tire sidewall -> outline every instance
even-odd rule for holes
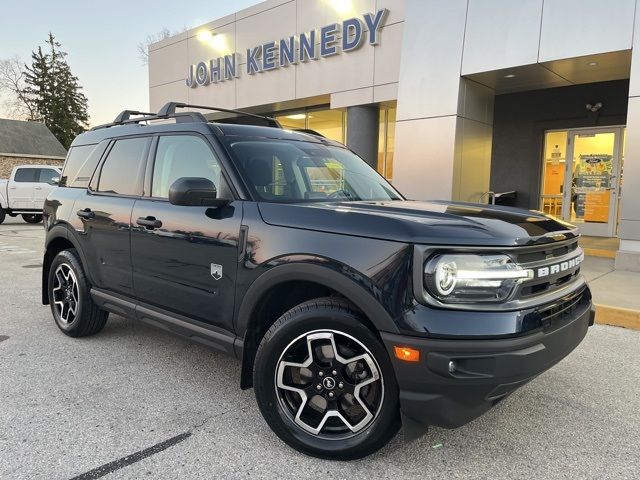
[[[72,333],[81,327],[84,311],[89,305],[89,289],[80,263],[74,250],[66,250],[57,254],[50,265],[48,280],[48,292],[51,310],[56,324],[60,329],[66,333]],[[64,323],[61,319],[53,300],[53,293],[55,274],[58,267],[63,264],[69,266],[75,275],[78,286],[79,307],[77,311],[75,319],[70,323]]]
[[[365,456],[383,446],[397,431],[399,424],[398,390],[394,372],[386,350],[373,333],[351,312],[321,307],[317,309],[297,312],[273,332],[265,336],[256,357],[254,376],[254,388],[260,409],[268,424],[281,439],[304,453],[325,458],[353,459]],[[377,362],[384,382],[384,393],[382,406],[376,418],[372,423],[352,437],[340,440],[332,440],[316,437],[306,432],[293,422],[289,415],[283,409],[276,394],[275,379],[278,362],[282,354],[290,343],[298,337],[314,330],[334,330],[351,335],[367,347]]]

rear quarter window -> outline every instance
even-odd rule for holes
[[[104,141],[99,144],[85,145],[71,148],[64,166],[60,182],[60,186],[76,188],[87,188],[94,172],[108,144],[108,141]]]

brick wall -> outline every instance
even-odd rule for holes
[[[0,179],[8,179],[13,168],[19,165],[50,165],[62,167],[65,159],[30,158],[11,156],[6,156],[0,155]]]

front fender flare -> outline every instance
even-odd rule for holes
[[[326,266],[308,263],[286,263],[271,268],[255,280],[247,291],[240,306],[236,323],[236,333],[243,338],[250,323],[253,311],[264,294],[269,290],[279,284],[292,281],[312,281],[337,291],[364,313],[365,315],[379,331],[399,333],[397,325],[376,297],[376,293],[370,282],[364,275],[351,271],[346,275]]]

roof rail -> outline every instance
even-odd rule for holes
[[[242,111],[208,106],[193,105],[177,102],[167,102],[156,114],[131,110],[125,110],[119,114],[117,116],[112,123],[105,124],[94,127],[90,130],[96,130],[120,125],[135,124],[152,120],[175,119],[177,123],[190,122],[197,122],[206,123],[209,121],[200,112],[184,112],[176,113],[176,108],[194,108],[198,109],[225,112],[260,120],[270,127],[282,128],[278,121],[273,118],[257,115]],[[130,118],[135,115],[137,118]]]
[[[187,104],[178,102],[167,102],[158,112],[157,116],[170,116],[175,115],[176,108],[193,108],[197,109],[215,111],[227,113],[231,113],[242,116],[258,119],[264,121],[269,126],[278,128],[282,128],[279,122],[274,118],[250,113],[239,110],[208,106]]]

